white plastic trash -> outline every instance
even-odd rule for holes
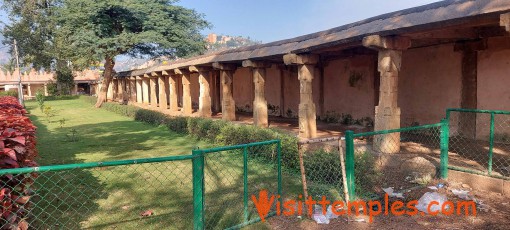
[[[338,215],[334,214],[332,210],[332,206],[330,204],[327,208],[326,218],[327,217],[329,219],[334,219],[338,217]]]
[[[329,224],[330,220],[325,215],[317,213],[314,213],[312,216],[313,219],[319,224]]]
[[[442,206],[447,200],[447,199],[446,195],[443,195],[436,192],[427,192],[418,200],[418,204],[416,206],[417,209],[422,212],[427,213],[429,212],[429,206],[432,201],[435,201],[439,204],[434,204],[430,206],[430,211],[432,212],[436,212],[441,211]]]

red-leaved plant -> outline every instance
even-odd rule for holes
[[[6,96],[0,98],[0,169],[7,169],[25,167],[35,167],[37,165],[34,159],[37,155],[35,134],[36,128],[32,123],[29,118],[25,116],[26,110],[20,105],[15,97]],[[1,229],[28,229],[28,224],[25,220],[28,208],[30,196],[30,187],[36,175],[34,174],[19,174],[17,175],[7,174],[0,176],[0,187]]]

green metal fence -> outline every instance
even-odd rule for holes
[[[446,116],[449,123],[450,131],[450,158],[449,167],[452,169],[506,179],[510,179],[510,111],[487,110],[467,109],[447,109]]]
[[[276,140],[210,149],[194,150],[192,155],[130,160],[48,166],[0,170],[3,191],[9,190],[10,197],[2,196],[3,210],[0,225],[0,229],[17,229],[20,223],[28,225],[32,229],[73,229],[88,228],[149,229],[222,229],[231,227],[236,228],[258,221],[254,211],[247,199],[248,195],[260,189],[267,189],[281,194],[280,142]]]
[[[372,199],[380,197],[385,193],[383,189],[391,188],[396,192],[408,191],[427,185],[435,179],[447,177],[448,154],[448,122],[444,119],[441,123],[390,130],[376,131],[356,134],[351,131],[347,131],[345,136],[346,152],[346,174],[350,201],[357,198]],[[417,199],[420,197],[412,197],[412,191],[409,198]]]

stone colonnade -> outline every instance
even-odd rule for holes
[[[220,107],[217,103],[221,101],[221,107],[222,119],[230,121],[236,120],[236,104],[233,93],[234,72],[240,67],[251,68],[253,83],[253,124],[260,127],[268,127],[268,105],[265,94],[266,72],[275,62],[255,60],[243,60],[242,63],[225,63],[215,62],[208,65],[185,66],[167,70],[148,73],[142,75],[117,78],[124,83],[113,84],[114,94],[127,93],[128,95],[122,98],[133,103],[138,103],[163,110],[168,110],[178,115],[189,116],[193,114],[191,95],[191,78],[198,76],[199,90],[199,100],[197,114],[202,117],[211,117],[215,108]],[[375,109],[375,130],[394,129],[400,127],[400,109],[397,104],[398,88],[398,78],[401,65],[402,51],[410,47],[410,39],[403,37],[382,37],[375,35],[363,38],[363,46],[373,49],[378,50],[378,69],[380,76],[379,102]],[[320,63],[320,57],[316,54],[288,54],[283,56],[283,64],[297,67],[297,81],[299,81],[299,138],[313,138],[317,136],[316,113],[316,106],[313,99],[313,83],[317,67]],[[379,136],[375,142],[374,147],[382,152],[390,153],[399,152],[399,133]],[[182,83],[182,91],[179,90],[179,83]],[[123,87],[121,92],[117,91],[119,87]]]

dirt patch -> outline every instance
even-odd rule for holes
[[[500,194],[486,191],[477,190],[473,190],[464,184],[456,183],[447,184],[438,190],[439,193],[447,195],[449,202],[463,201],[452,193],[450,189],[457,189],[470,190],[469,194],[482,203],[484,206],[478,205],[476,216],[461,216],[455,215],[447,216],[442,214],[435,216],[423,215],[409,216],[377,216],[372,223],[368,223],[368,216],[359,215],[358,220],[363,219],[363,222],[347,221],[347,216],[340,216],[339,218],[331,220],[330,224],[318,224],[309,218],[299,218],[295,216],[286,217],[282,216],[273,217],[268,220],[268,224],[271,229],[308,229],[312,230],[319,229],[415,229],[509,229],[510,223],[510,201]],[[404,201],[408,201],[414,199],[418,199],[426,192],[434,191],[425,187],[416,189],[404,194],[405,198]]]

